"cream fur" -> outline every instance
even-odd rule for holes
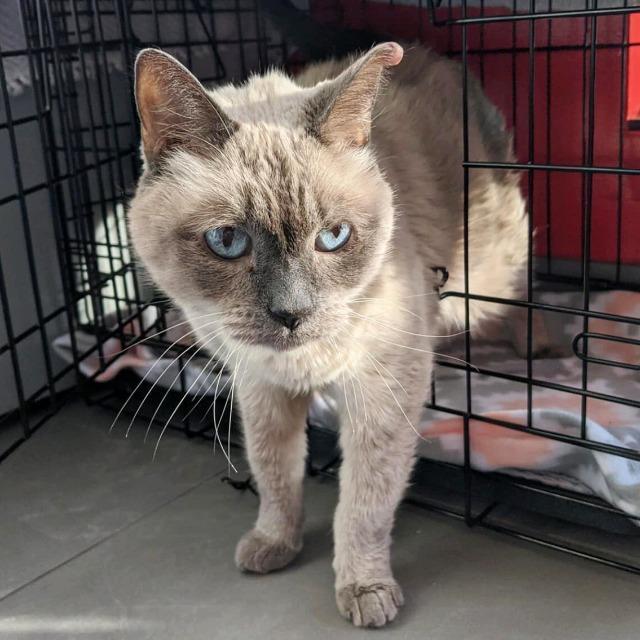
[[[302,483],[306,448],[305,419],[311,393],[332,388],[340,404],[343,462],[340,474],[340,500],[335,517],[336,600],[340,611],[357,625],[379,627],[395,617],[403,599],[390,567],[390,543],[395,509],[403,494],[412,466],[417,438],[414,428],[428,392],[436,337],[466,323],[462,298],[438,299],[432,266],[447,266],[451,275],[444,291],[464,291],[461,86],[459,65],[414,46],[380,84],[384,66],[393,66],[399,53],[389,45],[354,63],[339,61],[312,67],[294,81],[276,70],[240,85],[221,87],[208,92],[215,105],[237,129],[228,137],[219,125],[215,132],[224,142],[192,141],[191,147],[172,150],[158,171],[148,169],[131,204],[131,233],[138,253],[156,283],[167,291],[190,319],[219,312],[197,335],[205,343],[217,331],[206,347],[235,372],[234,387],[242,415],[249,461],[261,494],[260,512],[254,528],[239,543],[235,559],[240,568],[261,573],[282,567],[293,559],[302,546]],[[282,327],[276,329],[259,313],[252,256],[228,264],[212,258],[196,243],[206,228],[244,224],[250,202],[252,222],[284,246],[287,226],[301,249],[285,264],[299,264],[316,278],[317,307],[295,343]],[[470,172],[469,251],[471,293],[509,298],[519,295],[527,256],[527,217],[516,177],[485,170]],[[477,89],[471,93],[469,138],[471,159],[484,161],[495,148],[509,158],[512,146],[493,109]],[[317,255],[311,244],[325,216],[347,216],[358,233],[342,256]],[[472,331],[499,310],[497,306],[472,301],[470,309]],[[169,129],[186,135],[196,115],[187,113]],[[146,142],[161,154],[165,140],[155,138]],[[308,118],[313,117],[320,141],[309,134]],[[363,88],[355,91],[351,72]],[[145,73],[154,73],[152,58]]]

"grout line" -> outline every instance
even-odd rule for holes
[[[61,568],[71,563],[77,559],[85,555],[99,546],[128,530],[148,517],[153,515],[165,507],[170,505],[208,482],[224,473],[224,469],[207,476],[194,485],[188,488],[167,501],[150,510],[124,526],[116,530],[77,553],[48,569],[39,575],[31,579],[0,597],[0,603],[4,603],[8,599]]]

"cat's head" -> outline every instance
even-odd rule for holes
[[[156,283],[179,303],[195,325],[194,317],[213,313],[226,338],[265,345],[282,351],[322,337],[348,331],[350,319],[349,303],[362,294],[378,273],[389,246],[393,225],[392,193],[376,163],[369,142],[373,107],[387,67],[400,63],[404,51],[398,44],[388,43],[372,49],[335,78],[303,90],[281,77],[284,93],[276,88],[261,103],[248,91],[235,91],[233,100],[245,100],[247,104],[229,102],[225,110],[211,98],[194,76],[173,58],[157,50],[141,51],[136,64],[136,98],[140,117],[145,170],[130,209],[130,227],[135,248]]]

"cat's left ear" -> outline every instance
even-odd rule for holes
[[[317,92],[311,99],[306,107],[307,130],[326,144],[334,144],[350,147],[361,147],[367,144],[370,136],[373,108],[385,74],[385,70],[400,63],[404,53],[403,48],[395,42],[387,42],[373,48],[358,59],[337,77],[318,86]]]

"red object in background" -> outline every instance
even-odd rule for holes
[[[630,41],[629,56],[628,85],[627,118],[628,122],[640,128],[640,21],[640,14],[631,14],[629,17],[629,43]]]
[[[487,23],[467,26],[468,58],[471,67],[483,80],[486,92],[505,115],[508,127],[513,130],[518,161],[578,167],[586,165],[589,123],[590,55],[591,30],[594,22],[589,18],[564,18],[547,20]],[[597,18],[594,110],[593,166],[640,169],[640,131],[631,129],[635,120],[640,126],[640,13],[623,16],[602,16]],[[591,260],[599,262],[620,262],[624,264],[640,264],[640,176],[594,173],[592,180],[591,217]],[[536,232],[536,255],[562,259],[581,260],[583,219],[585,209],[584,186],[587,175],[579,172],[535,171],[531,204]],[[396,39],[420,40],[438,52],[455,55],[461,52],[461,27],[433,26],[426,8],[357,0],[315,0],[312,4],[313,15],[320,21],[392,35]],[[529,150],[529,40],[532,28],[535,41],[533,103],[533,148]],[[441,20],[460,16],[459,10],[440,9],[435,13]],[[484,15],[511,13],[507,8],[485,8]],[[477,9],[468,8],[468,16],[477,15]],[[527,189],[527,178],[523,173],[522,188]],[[625,39],[629,45],[625,63]]]

